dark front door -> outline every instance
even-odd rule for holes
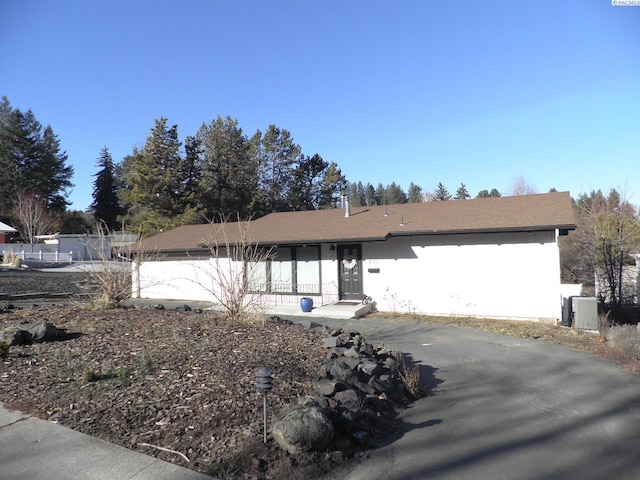
[[[363,297],[361,245],[342,245],[338,246],[339,273],[340,285],[340,300],[356,300],[360,301]]]

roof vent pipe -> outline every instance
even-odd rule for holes
[[[351,217],[350,216],[350,203],[348,197],[345,196],[344,198],[345,210],[345,218]]]

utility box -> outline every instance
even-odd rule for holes
[[[573,326],[576,328],[588,330],[599,330],[599,321],[597,305],[597,299],[594,297],[572,297],[572,308]]]

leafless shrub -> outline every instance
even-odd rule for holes
[[[399,365],[398,372],[400,378],[407,392],[413,399],[417,399],[425,395],[425,390],[421,385],[421,380],[419,366],[417,365],[408,366],[405,358],[402,353],[398,353],[396,356]]]
[[[20,234],[23,240],[27,243],[32,244],[36,243],[36,236],[51,233],[54,224],[54,220],[47,210],[47,200],[36,195],[26,193],[18,195],[13,211],[13,213],[17,220]]]
[[[208,249],[212,257],[211,263],[206,267],[199,266],[195,267],[209,280],[198,284],[211,294],[215,302],[222,306],[228,319],[234,321],[255,319],[262,309],[261,294],[252,290],[252,286],[256,281],[260,267],[273,256],[273,249],[263,247],[252,241],[249,232],[250,220],[233,222],[226,217],[221,215],[218,222],[211,222],[213,233],[207,238],[202,240],[202,244]]]
[[[90,268],[86,269],[89,280],[87,287],[89,296],[94,307],[98,309],[109,309],[117,307],[122,301],[130,297],[132,293],[133,279],[143,263],[158,258],[157,252],[147,252],[142,249],[141,240],[129,245],[120,248],[112,259],[108,229],[102,225],[97,225],[96,230],[98,237],[97,243],[90,246],[97,260],[91,264]]]
[[[610,318],[610,312],[609,312],[599,314],[599,322],[598,327],[599,333],[602,338],[607,338],[608,333],[612,326],[612,322]]]
[[[608,342],[617,352],[621,358],[621,360],[630,361],[635,361],[640,359],[640,333],[635,325],[621,325],[611,327],[606,337]]]

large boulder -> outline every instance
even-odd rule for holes
[[[44,322],[24,323],[17,326],[9,326],[0,332],[0,341],[7,342],[10,346],[29,345],[35,343],[39,343],[66,339],[66,331],[56,328],[52,323]]]
[[[18,328],[24,332],[26,343],[40,343],[60,340],[65,338],[65,332],[59,329],[49,322],[42,322],[21,324]]]
[[[25,344],[24,332],[17,327],[13,326],[9,326],[0,332],[0,342],[5,342],[11,346],[20,346]]]
[[[286,408],[275,418],[272,428],[272,436],[282,448],[292,454],[314,451],[323,451],[332,443],[334,431],[333,424],[312,399],[303,399],[303,400]]]

